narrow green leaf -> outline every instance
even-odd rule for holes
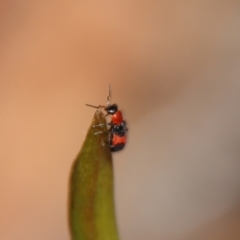
[[[98,110],[95,114],[91,125],[89,129],[81,150],[76,159],[73,165],[70,178],[70,190],[69,213],[71,239],[74,240],[118,240],[118,238],[114,209],[113,182],[113,176],[112,155],[108,146],[108,132],[105,117],[102,112]],[[95,134],[100,131],[102,133]],[[97,126],[101,124],[103,126]]]

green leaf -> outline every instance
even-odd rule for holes
[[[81,150],[76,159],[73,165],[70,178],[69,218],[71,237],[72,240],[118,240],[117,228],[116,224],[114,206],[113,181],[113,173],[112,156],[108,144],[108,131],[105,117],[102,112],[98,110],[95,114],[91,125],[89,129]]]

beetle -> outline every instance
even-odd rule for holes
[[[110,104],[111,93],[110,90],[110,85],[109,87],[109,93],[107,97],[107,106],[103,106],[99,105],[98,107],[93,105],[87,104],[86,103],[87,106],[97,108],[97,109],[102,108],[107,112],[106,116],[111,115],[111,121],[108,123],[109,127],[108,131],[109,141],[109,147],[112,152],[114,152],[122,150],[125,146],[127,139],[127,132],[128,130],[126,122],[123,118],[122,112],[118,109],[118,105],[116,104]]]

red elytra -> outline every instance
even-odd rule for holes
[[[112,144],[114,145],[121,144],[125,144],[126,142],[126,136],[120,136],[116,134],[113,134],[112,139]]]

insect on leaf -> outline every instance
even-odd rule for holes
[[[105,117],[101,111],[97,110],[93,118],[92,124],[89,129],[82,147],[72,167],[70,179],[69,208],[69,221],[71,237],[72,240],[118,240],[117,228],[116,224],[114,206],[113,181],[113,173],[112,156],[108,144],[108,131]]]

